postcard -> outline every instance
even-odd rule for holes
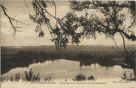
[[[136,22],[136,1],[120,0],[55,0],[0,0],[0,33],[1,55],[1,88],[136,88]]]

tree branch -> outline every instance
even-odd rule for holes
[[[28,9],[28,6],[26,2],[26,0],[24,0],[25,5]]]
[[[13,18],[8,15],[6,11],[7,10],[4,6],[0,4],[1,9],[2,8],[4,15],[8,18],[9,22],[11,25],[14,32],[13,33],[13,37],[16,33],[17,32],[22,32],[18,30],[16,29],[21,27],[16,27],[13,23],[13,21],[23,24],[27,25],[29,24],[24,23]]]

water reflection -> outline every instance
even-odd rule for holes
[[[98,64],[92,64],[88,66],[82,66],[81,68],[80,64],[82,63],[75,61],[61,59],[57,60],[51,61],[47,61],[42,63],[35,63],[28,66],[30,67],[26,68],[27,67],[23,68],[15,68],[11,70],[7,73],[2,76],[5,77],[9,77],[13,76],[14,78],[15,74],[20,73],[22,78],[23,76],[24,78],[24,72],[30,70],[28,69],[32,69],[35,74],[39,73],[40,75],[40,77],[45,77],[50,76],[54,79],[70,79],[74,78],[77,74],[81,73],[85,75],[85,76],[89,76],[91,75],[95,76],[95,77],[100,79],[101,78],[120,78],[122,75],[124,71],[133,71],[130,69],[125,69],[120,66],[116,65],[112,67],[104,67]]]

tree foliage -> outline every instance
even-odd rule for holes
[[[106,35],[106,37],[114,37],[115,34],[119,33],[123,36],[124,36],[128,39],[134,41],[136,40],[136,37],[133,30],[129,30],[131,26],[135,23],[135,11],[134,6],[135,8],[135,2],[133,1],[119,1],[121,2],[113,1],[70,1],[70,6],[73,11],[70,12],[66,14],[66,16],[61,19],[56,16],[56,5],[54,1],[51,2],[51,3],[55,8],[55,15],[50,14],[47,10],[47,3],[49,3],[49,1],[38,0],[33,0],[33,6],[35,13],[35,15],[30,15],[30,18],[34,20],[33,21],[37,23],[36,30],[38,33],[39,31],[39,37],[45,36],[44,35],[44,33],[42,29],[42,25],[47,25],[49,31],[52,36],[52,39],[51,39],[55,44],[58,50],[59,49],[62,47],[66,47],[67,43],[78,44],[80,43],[80,39],[87,36],[94,36],[92,37],[96,38],[96,33],[102,33]],[[95,9],[99,11],[103,16],[104,14],[104,18],[99,18],[99,17],[95,15],[91,15],[89,18],[88,14],[90,14],[90,13],[86,11],[91,9]],[[85,16],[77,16],[76,11],[82,11],[85,10]],[[50,20],[47,15],[51,16],[56,22],[56,23],[55,27],[50,21]],[[125,24],[125,22],[129,19],[131,23],[128,25]],[[125,10],[129,11],[128,14],[125,14],[124,12]],[[130,16],[127,15],[129,14]]]
[[[105,34],[107,38],[108,37],[112,37],[116,34],[119,33],[128,39],[134,41],[136,40],[136,35],[135,37],[134,31],[130,30],[131,26],[136,23],[135,20],[136,17],[135,12],[135,1],[70,1],[70,7],[72,11],[68,13],[63,17],[58,19],[56,9],[57,7],[55,1],[41,0],[32,0],[32,3],[33,9],[35,13],[34,14],[30,14],[29,17],[34,23],[36,23],[35,31],[39,33],[39,37],[43,37],[44,36],[46,31],[48,30],[50,33],[52,37],[52,39],[51,39],[55,44],[58,50],[59,49],[62,47],[65,47],[69,44],[67,43],[78,44],[80,43],[80,39],[87,36],[93,36],[94,38],[98,37],[96,35],[96,33]],[[4,14],[8,18],[11,25],[14,31],[14,35],[16,32],[18,27],[16,27],[13,23],[13,21],[21,22],[11,17],[7,14],[6,9],[3,5],[0,5],[3,10]],[[105,17],[101,18],[94,14],[90,16],[91,12],[86,11],[89,10],[91,10],[94,9],[101,13],[101,15],[105,15],[103,16]],[[53,6],[54,6],[54,14],[51,14],[47,9],[49,4]],[[80,11],[85,11],[85,15],[79,16],[75,13]],[[129,19],[131,23],[130,24],[126,26],[125,22],[128,20]],[[53,24],[50,19],[50,18],[54,19],[56,22],[56,24]],[[124,12],[126,9],[128,12],[126,15]],[[43,28],[43,26],[47,26],[47,29]]]
[[[134,32],[128,29],[132,26],[133,22],[135,22],[135,1],[124,2],[122,1],[118,2],[120,1],[91,1],[93,2],[89,1],[82,1],[84,2],[78,1],[71,1],[71,8],[76,11],[81,11],[85,9],[98,9],[101,13],[105,17],[101,19],[101,18],[96,17],[92,20],[91,18],[92,24],[96,27],[92,27],[91,25],[91,29],[87,32],[90,32],[90,30],[94,30],[101,33],[101,32],[105,34],[106,35],[114,36],[118,32],[123,34],[126,38],[131,40],[134,41],[136,40],[136,37],[134,33],[132,33]],[[129,22],[131,22],[132,23],[126,26],[125,24],[126,20],[130,20],[129,19],[133,20]],[[126,10],[129,11],[127,14],[122,11]],[[88,20],[86,17],[84,20]],[[84,28],[84,30],[87,30],[88,28],[86,29]],[[90,26],[90,25],[91,24],[87,25]],[[132,15],[130,16],[127,15]],[[86,25],[85,26],[83,25],[85,27]]]

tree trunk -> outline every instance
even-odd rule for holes
[[[131,65],[134,72],[134,80],[136,80],[136,53],[134,54],[134,58],[133,56],[131,57],[130,55],[130,58],[127,52],[126,46],[125,39],[122,33],[120,32],[119,32],[123,40],[123,44],[124,52],[124,56],[126,60],[126,64],[130,65],[130,67]],[[129,59],[129,60],[128,61],[128,59]],[[132,61],[131,62],[131,60],[132,60]],[[129,61],[130,61],[130,62],[129,63]],[[127,62],[128,62],[128,63],[127,64]]]
[[[119,32],[123,40],[123,44],[124,52],[125,59],[128,59],[127,51],[126,46],[125,39],[122,33]]]
[[[133,69],[135,78],[133,79],[136,80],[136,57],[135,55],[134,58],[134,68]],[[134,54],[136,55],[136,53]]]

